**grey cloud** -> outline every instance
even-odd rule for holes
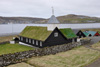
[[[0,0],[0,15],[3,16],[21,16],[36,17],[40,17],[49,18],[51,15],[51,7],[54,6],[55,10],[55,15],[57,16],[71,14],[79,14],[93,16],[98,16],[99,18],[100,14],[99,16],[100,10],[100,3],[99,5],[100,1],[98,0]]]

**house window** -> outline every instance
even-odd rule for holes
[[[21,37],[21,41],[23,41],[23,37]]]
[[[26,42],[28,42],[28,38],[26,38]]]
[[[40,42],[40,46],[42,47],[42,42]]]
[[[31,39],[29,39],[29,43],[31,43]]]
[[[36,41],[36,45],[38,45],[38,41]]]
[[[34,41],[33,39],[33,43],[34,45]]]
[[[72,42],[74,42],[74,39],[72,39]]]
[[[21,37],[19,37],[19,40],[21,40]]]
[[[81,35],[81,32],[78,33]]]
[[[58,33],[56,31],[54,34],[54,37],[58,37]]]
[[[83,36],[80,37],[83,38]]]

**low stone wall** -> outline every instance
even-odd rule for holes
[[[9,43],[9,41],[4,41],[6,42],[0,42],[0,45],[3,44]]]
[[[60,45],[49,47],[39,49],[31,50],[22,52],[12,53],[14,54],[9,54],[1,55],[0,58],[0,67],[6,66],[11,64],[18,63],[24,61],[28,58],[34,57],[37,56],[42,56],[51,54],[55,54],[61,52],[63,52],[71,49],[80,45],[83,45],[90,42],[91,41],[83,41],[85,42],[82,41],[80,42],[78,42],[66,44]]]

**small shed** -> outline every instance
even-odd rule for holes
[[[19,38],[17,37],[14,38],[15,43],[19,43]]]

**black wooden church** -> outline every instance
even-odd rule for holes
[[[73,42],[76,42],[77,41],[77,37],[74,32],[73,32],[71,28],[69,28],[59,29],[59,26],[60,22],[58,21],[54,15],[52,15],[47,24],[47,27],[33,26],[28,26],[21,32],[19,36],[20,42],[19,41],[20,44],[29,45],[41,48],[44,47],[52,46],[57,45],[65,44]]]

